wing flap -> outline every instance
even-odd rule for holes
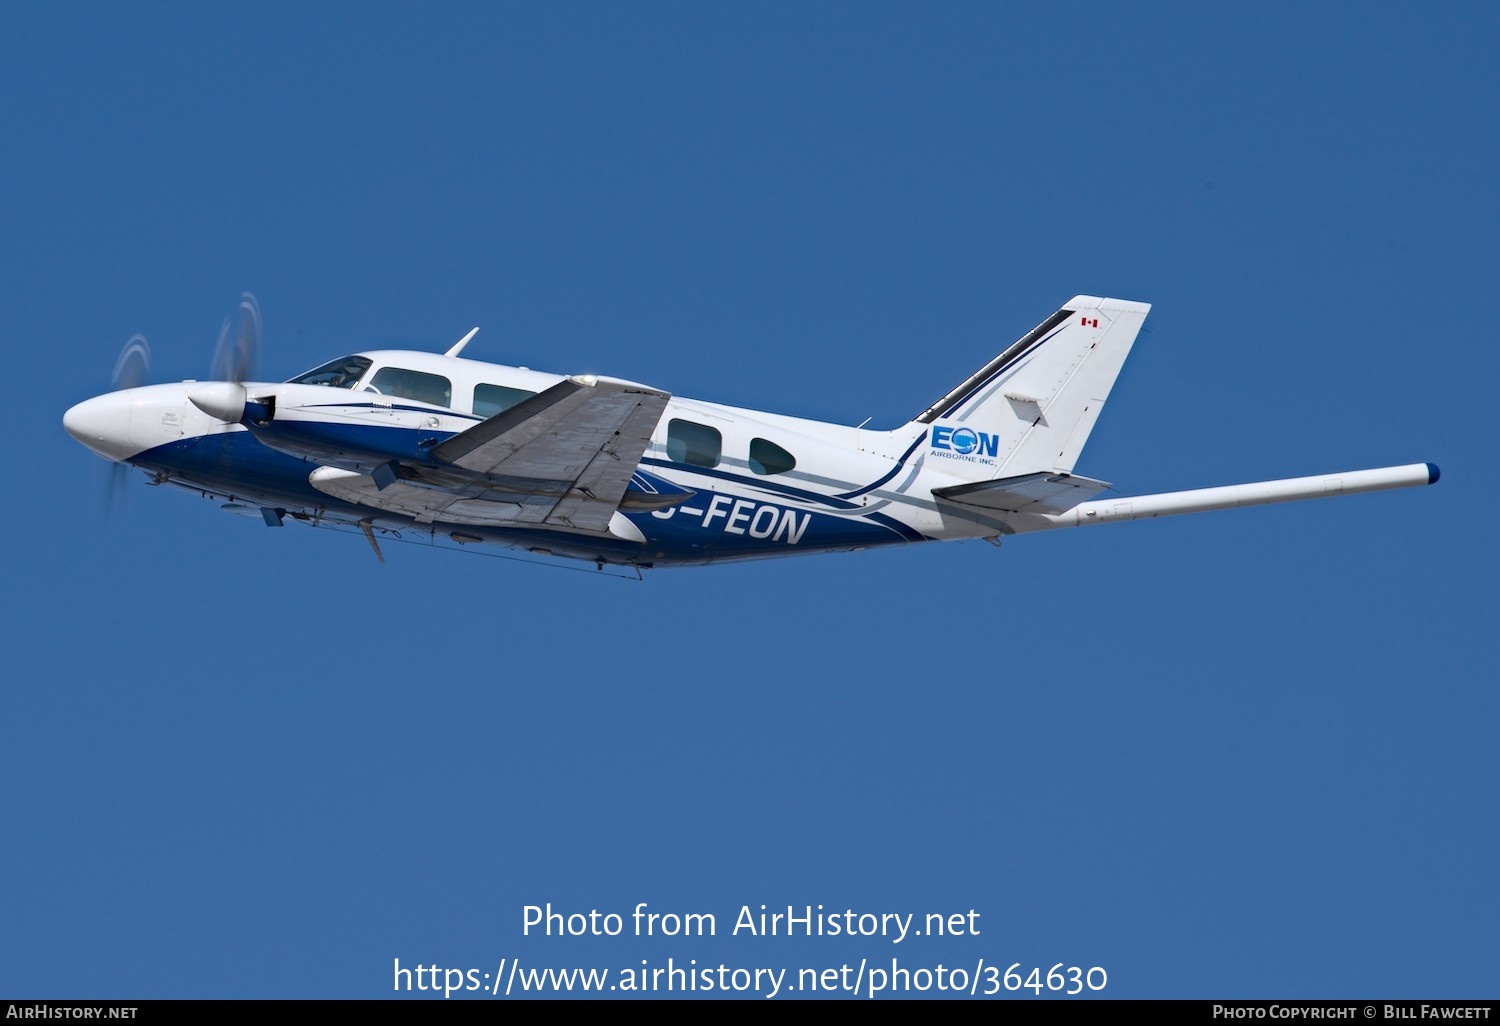
[[[1089,478],[1068,474],[1038,472],[1030,474],[934,489],[933,494],[940,499],[982,509],[1016,513],[1062,513],[1110,487],[1108,483]]]
[[[490,498],[463,498],[422,486],[399,481],[382,489],[371,475],[322,466],[309,475],[311,483],[324,493],[354,504],[410,518],[424,524],[435,522],[497,528],[544,528],[601,536],[610,536],[644,544],[644,535],[620,512],[613,510],[601,529],[585,530],[567,524],[553,523],[534,515],[535,508],[548,506],[554,500],[541,496],[515,496],[513,501],[500,501]]]
[[[639,400],[633,408],[628,410],[608,441],[596,451],[570,491],[555,506],[548,519],[582,530],[603,530],[624,497],[631,479],[665,409],[667,395],[658,393],[660,401]]]

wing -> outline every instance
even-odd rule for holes
[[[551,528],[593,534],[633,534],[628,522],[610,529],[623,495],[668,401],[669,394],[632,383],[589,377],[569,378],[432,448],[432,462],[397,462],[367,475],[323,466],[309,477],[316,488],[341,499],[430,523],[436,521],[492,526]]]

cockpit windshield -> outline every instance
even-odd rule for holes
[[[337,388],[353,388],[372,364],[371,359],[361,356],[349,356],[326,364],[291,379],[288,383],[322,385]]]

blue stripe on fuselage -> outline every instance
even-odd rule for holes
[[[432,446],[454,436],[453,432],[388,425],[361,424],[332,421],[273,421],[265,425],[250,425],[250,431],[265,445],[282,451],[317,459],[344,462],[359,462],[374,465],[395,459],[431,463],[429,452]]]
[[[928,432],[925,428],[914,440],[892,469],[875,481],[859,489],[839,494],[838,498],[849,499],[854,499],[885,485],[897,475],[918,447],[928,437]]]
[[[322,410],[335,409],[350,410],[362,412],[388,413],[392,411],[411,412],[458,418],[480,422],[487,418],[476,415],[466,414],[459,411],[428,406],[415,406],[398,403],[390,403],[383,405],[372,402],[357,403],[342,402],[340,403],[312,404],[301,405],[299,409],[318,409]]]
[[[643,457],[640,465],[679,470],[681,472],[724,480],[762,491],[777,493],[807,501],[823,504],[835,509],[858,510],[858,504],[835,496],[827,495],[787,484],[765,477],[758,476],[753,478],[727,471],[693,465],[680,464],[652,457]]]

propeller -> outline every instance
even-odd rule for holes
[[[240,383],[251,377],[259,354],[261,330],[261,314],[258,302],[252,293],[246,291],[241,297],[237,313],[223,322],[214,354],[209,380]]]
[[[202,411],[227,423],[236,423],[244,416],[247,398],[243,382],[252,376],[259,352],[261,332],[261,314],[258,302],[252,293],[246,291],[241,297],[237,313],[223,322],[215,349],[210,374],[211,383],[199,387],[189,394],[188,399]]]
[[[139,387],[146,383],[152,358],[149,345],[144,335],[136,334],[129,339],[119,354],[111,376],[110,392]],[[105,517],[111,517],[122,507],[126,493],[126,486],[131,468],[129,464],[122,462],[109,462],[105,468],[106,475],[102,504]]]

